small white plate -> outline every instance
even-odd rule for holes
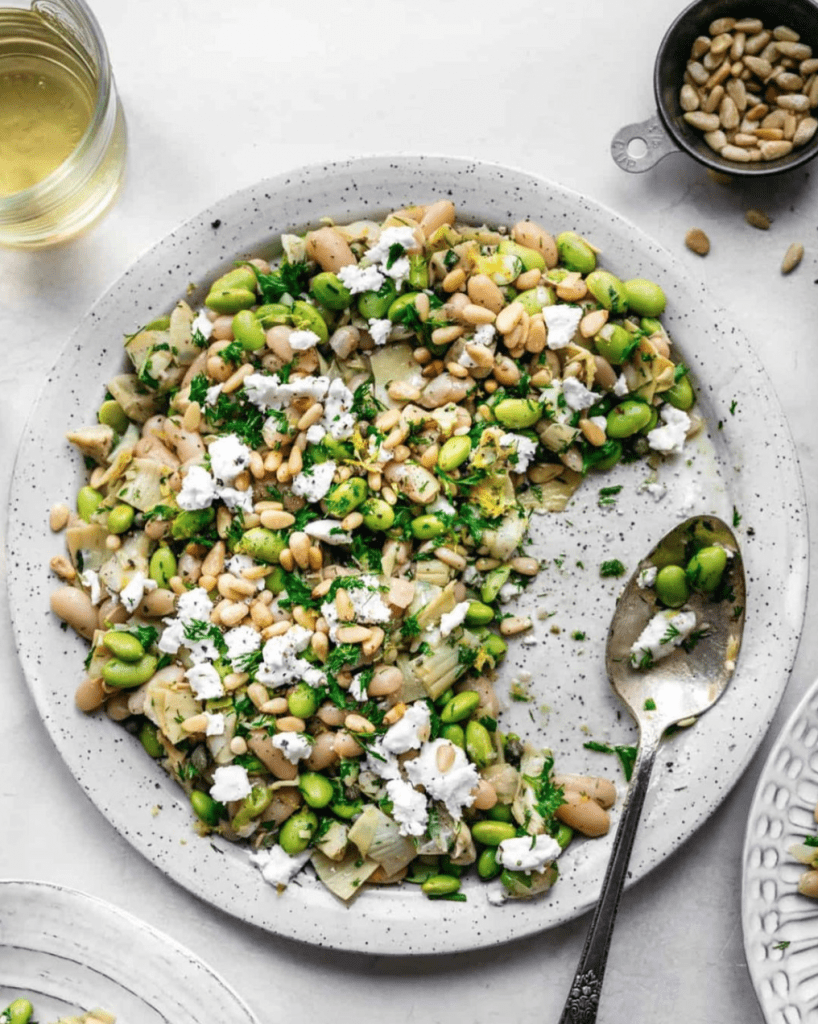
[[[818,900],[797,894],[798,879],[807,869],[787,852],[790,846],[817,832],[814,812],[818,799],[818,680],[814,681],[779,734],[760,775],[748,820],[743,857],[742,918],[746,956],[753,983],[768,1024],[799,1024],[818,1020]]]
[[[0,1010],[17,998],[29,998],[40,1023],[98,1008],[112,1013],[121,1024],[260,1024],[241,998],[206,964],[167,936],[129,914],[93,896],[53,884],[16,880],[0,882]]]
[[[23,438],[14,473],[9,514],[10,603],[22,666],[46,727],[78,783],[125,838],[174,880],[229,913],[279,934],[334,948],[398,954],[462,950],[502,942],[560,924],[588,909],[597,897],[613,839],[576,841],[560,860],[561,880],[545,898],[488,906],[485,885],[469,879],[465,903],[427,901],[412,887],[364,890],[347,908],[305,872],[281,895],[263,883],[241,846],[195,839],[190,808],[177,785],[146,757],[139,743],[103,715],[83,716],[73,706],[87,645],[61,628],[48,606],[56,581],[47,568],[51,555],[62,551],[63,540],[47,529],[48,510],[54,501],[72,502],[85,477],[80,458],[63,439],[67,428],[93,421],[108,379],[122,370],[121,336],[169,309],[196,282],[190,302],[201,302],[203,285],[242,255],[275,255],[280,232],[306,229],[328,214],[339,222],[379,216],[407,204],[451,196],[461,219],[507,225],[529,216],[554,233],[575,229],[602,249],[602,265],[625,278],[643,276],[659,281],[668,297],[665,321],[680,358],[691,368],[708,429],[658,472],[668,494],[657,502],[644,488],[651,474],[646,464],[629,464],[587,480],[564,513],[534,518],[529,552],[547,564],[517,606],[535,622],[533,633],[511,647],[497,687],[507,705],[500,727],[553,749],[559,770],[622,777],[615,759],[583,748],[587,740],[632,744],[635,730],[607,683],[603,647],[621,580],[600,578],[599,564],[615,557],[631,568],[668,529],[692,514],[711,513],[731,522],[736,511],[748,585],[746,631],[736,676],[724,697],[695,727],[674,737],[660,757],[630,864],[633,881],[661,862],[713,812],[739,777],[766,732],[787,680],[801,630],[807,582],[807,533],[803,490],[790,434],[767,377],[728,314],[717,309],[675,258],[621,217],[581,195],[520,170],[451,158],[398,156],[368,158],[295,170],[227,197],[174,232],[139,260],[96,305],[74,334],[49,377]],[[508,686],[524,672],[531,702],[511,702]],[[599,505],[599,489],[622,484],[615,504]]]

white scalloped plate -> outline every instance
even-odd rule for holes
[[[172,939],[129,914],[93,896],[54,884],[16,880],[0,882],[0,1010],[17,998],[30,998],[40,1023],[100,1007],[114,1015],[120,1024],[259,1024],[255,1016],[238,995],[212,969]]]
[[[748,819],[743,858],[742,917],[746,957],[756,993],[769,1024],[805,1024],[818,1019],[818,901],[797,894],[798,879],[806,869],[787,853],[789,847],[817,831],[814,812],[818,799],[818,680],[814,682],[781,730],[761,772]],[[784,948],[775,948],[782,943],[790,943]]]
[[[668,495],[657,503],[642,489],[649,470],[635,463],[585,483],[565,514],[535,519],[531,552],[550,563],[519,603],[535,619],[534,646],[514,645],[500,675],[499,693],[507,699],[510,681],[530,672],[531,703],[510,703],[502,725],[553,749],[560,769],[621,777],[614,759],[583,749],[587,739],[631,744],[635,731],[606,683],[603,645],[621,581],[599,578],[600,562],[617,557],[630,568],[672,525],[694,513],[713,513],[731,521],[735,506],[743,517],[739,532],[748,580],[747,628],[737,674],[725,697],[695,728],[675,737],[657,767],[631,862],[631,879],[638,879],[664,859],[712,813],[741,774],[768,727],[789,675],[801,629],[806,593],[807,537],[803,491],[791,437],[768,380],[742,335],[670,254],[621,217],[581,195],[521,171],[449,157],[369,157],[293,171],[228,197],[175,231],[139,260],[84,318],[50,375],[23,439],[15,468],[9,516],[10,600],[22,666],[46,727],[79,784],[124,837],[173,879],[222,909],[276,933],[321,945],[382,953],[427,953],[487,946],[554,926],[582,913],[595,902],[612,840],[575,842],[561,860],[561,880],[544,899],[489,906],[484,885],[469,882],[466,903],[427,902],[414,888],[368,889],[346,908],[304,872],[281,896],[263,884],[243,850],[221,841],[194,841],[189,808],[174,783],[146,759],[139,743],[103,716],[83,717],[72,704],[86,645],[62,631],[49,610],[49,559],[63,544],[46,529],[47,510],[54,501],[72,501],[83,478],[81,462],[63,439],[66,428],[92,420],[106,382],[121,367],[121,336],[172,306],[193,281],[204,285],[240,254],[272,254],[280,232],[308,228],[326,214],[340,221],[380,215],[409,202],[452,196],[462,217],[503,225],[529,215],[555,232],[577,229],[603,250],[604,266],[624,277],[647,276],[659,281],[669,297],[665,319],[681,357],[694,371],[702,411],[711,429],[660,470]],[[598,489],[612,482],[624,486],[615,506],[599,507]]]

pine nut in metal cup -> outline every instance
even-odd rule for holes
[[[50,0],[47,13],[36,8],[0,8],[0,129],[4,138],[0,158],[0,244],[23,248],[40,248],[70,239],[88,228],[109,206],[118,193],[124,170],[126,146],[125,123],[100,26],[84,0]]]
[[[818,51],[818,10],[813,0],[789,0],[784,4],[761,0],[752,8],[753,17],[734,18],[743,12],[728,0],[695,0],[676,16],[657,45],[652,81],[656,112],[645,120],[623,126],[611,140],[611,156],[620,168],[630,173],[646,173],[671,154],[682,152],[713,172],[737,178],[767,177],[800,167],[818,155],[818,133],[810,137],[806,129],[793,141],[801,121],[810,118],[818,90],[810,76],[813,53]],[[748,136],[771,109],[791,113],[796,119],[782,138],[766,142],[790,141],[793,146],[769,145],[763,147],[735,139],[736,133]],[[733,27],[714,34],[711,26],[732,23]]]

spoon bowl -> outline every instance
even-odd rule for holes
[[[667,534],[639,564],[622,593],[609,630],[606,648],[606,666],[610,683],[639,725],[639,744],[628,791],[613,844],[611,858],[572,986],[559,1024],[592,1024],[596,1019],[610,942],[636,832],[654,761],[667,728],[692,723],[718,700],[733,674],[742,639],[746,604],[746,587],[739,545],[729,526],[716,516],[696,516],[681,523]],[[695,624],[682,630],[658,630],[659,641],[646,639],[642,633],[656,616],[676,614],[662,607],[649,580],[667,565],[687,565],[700,548],[723,547],[728,558],[716,585],[706,592],[693,590],[683,606],[683,612],[695,614]]]

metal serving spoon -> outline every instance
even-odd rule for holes
[[[729,527],[715,516],[698,516],[685,521],[667,534],[638,566],[619,600],[607,637],[606,666],[610,682],[639,726],[639,746],[628,792],[613,845],[611,857],[574,980],[559,1024],[591,1024],[596,1020],[607,957],[630,856],[654,761],[664,733],[669,727],[702,714],[720,698],[733,673],[742,637],[745,607],[745,582],[738,542]],[[697,629],[686,646],[642,669],[632,666],[629,651],[650,619],[659,609],[653,588],[639,585],[640,572],[652,566],[685,563],[696,549],[702,546],[721,545],[731,553],[718,589],[712,597],[692,592],[683,609],[696,611]]]

